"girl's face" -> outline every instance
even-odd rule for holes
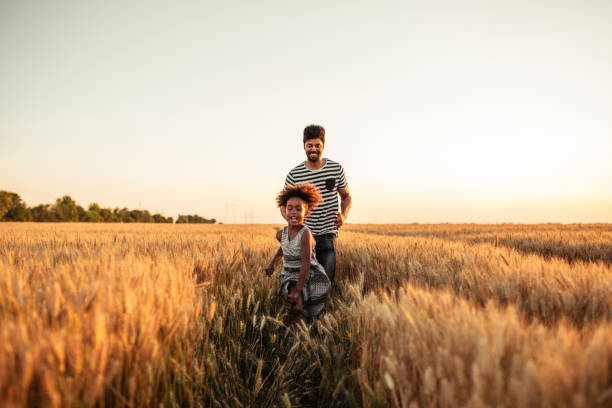
[[[291,197],[286,204],[286,220],[290,226],[297,226],[302,225],[306,216],[308,212],[308,206],[305,201],[298,197]]]

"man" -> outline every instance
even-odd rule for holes
[[[333,283],[336,266],[336,254],[335,241],[338,234],[338,230],[344,223],[351,208],[352,200],[343,167],[339,163],[327,158],[322,157],[325,141],[325,131],[322,126],[310,125],[304,129],[303,137],[304,149],[307,160],[292,169],[286,177],[285,184],[291,184],[312,183],[318,188],[324,201],[319,204],[305,220],[305,224],[311,230],[316,242],[316,257],[318,261],[324,268],[331,282]],[[338,195],[340,195],[340,211],[338,211]]]

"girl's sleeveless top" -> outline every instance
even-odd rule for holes
[[[308,229],[305,225],[292,240],[289,240],[288,227],[285,227],[282,232],[281,245],[283,252],[283,269],[281,273],[282,282],[293,281],[297,282],[302,264],[301,253],[301,242],[302,236]],[[316,303],[320,301],[324,301],[330,290],[331,284],[329,279],[324,269],[318,262],[316,258],[314,249],[313,247],[310,265],[310,270],[305,287],[309,293],[309,299],[304,299],[308,302]]]

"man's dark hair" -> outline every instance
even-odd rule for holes
[[[323,144],[325,144],[325,130],[322,126],[318,125],[309,125],[304,129],[303,138],[303,143],[306,143],[306,141],[311,139],[320,138]]]

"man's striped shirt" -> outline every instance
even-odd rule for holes
[[[337,235],[337,230],[334,225],[334,221],[337,217],[334,213],[338,211],[338,189],[343,189],[347,187],[347,183],[345,173],[343,168],[339,163],[329,159],[325,159],[325,164],[319,170],[311,170],[306,167],[305,162],[301,163],[290,171],[286,177],[285,181],[285,185],[291,184],[312,183],[318,188],[322,196],[323,200],[312,212],[310,216],[305,219],[306,226],[312,231],[313,235],[317,235],[331,233]]]

